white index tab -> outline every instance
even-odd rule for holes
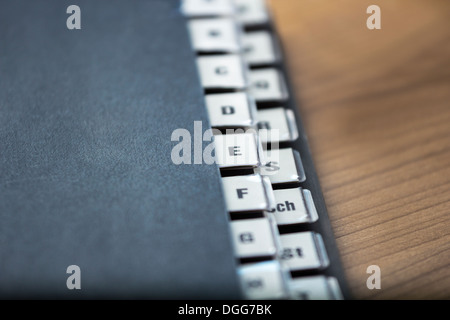
[[[249,73],[250,92],[253,96],[257,102],[281,101],[285,101],[288,97],[288,93],[285,81],[281,73],[278,69],[272,68],[261,69],[251,70]]]
[[[236,220],[231,222],[231,229],[233,242],[236,254],[240,258],[267,257],[276,255],[277,249],[274,241],[274,237],[270,223],[267,218],[258,218],[256,219],[248,219]]]
[[[238,18],[243,24],[248,25],[258,25],[267,23],[269,20],[269,13],[266,5],[265,0],[234,0],[236,7],[237,14]]]
[[[274,190],[275,204],[273,208],[270,212],[272,212],[278,225],[287,225],[308,223],[312,223],[318,220],[318,216],[312,197],[311,192],[308,190],[300,188],[290,188],[288,189],[284,189]]]
[[[285,283],[282,270],[279,263],[276,261],[268,261],[266,262],[262,262],[251,264],[247,264],[240,267],[238,271],[239,276],[244,293],[246,299],[256,300],[263,299],[279,299],[286,298],[287,294],[286,295]]]
[[[188,27],[189,29],[193,47],[198,52],[237,52],[240,50],[240,46],[238,38],[238,31],[236,23],[232,18],[215,18],[213,19],[195,19],[188,22]]]
[[[322,269],[328,266],[329,262],[324,246],[321,235],[314,232],[300,232],[298,233],[284,234],[280,236],[283,252],[280,259],[284,260],[291,271],[307,270],[314,269]]]
[[[181,10],[184,15],[188,17],[200,17],[219,16],[223,16],[234,15],[235,11],[234,5],[232,0],[181,0]]]
[[[262,175],[269,177],[272,184],[280,184],[299,183],[305,181],[306,178],[301,160],[300,155],[297,151],[290,148],[284,148],[278,149],[269,150],[264,152],[264,158],[267,164],[257,169]]]
[[[343,298],[339,285],[336,278],[332,277],[320,276],[310,276],[306,277],[301,277],[292,279],[289,284],[289,290],[291,295],[293,299],[300,300],[342,300]]]
[[[245,89],[247,85],[244,64],[240,56],[236,54],[224,54],[226,55],[208,56],[201,56],[197,58],[197,65],[202,85],[204,89],[226,89],[230,90]]]
[[[232,93],[227,93],[209,94],[205,96],[205,101],[211,126],[217,128],[224,128],[228,127],[235,128],[237,127],[246,128],[253,126],[256,120],[256,105],[249,95],[244,92],[234,92]]]
[[[295,141],[299,136],[295,121],[295,117],[292,110],[281,107],[271,108],[256,111],[257,112],[259,135],[262,143]]]
[[[216,160],[220,168],[252,167],[258,167],[261,163],[259,155],[258,140],[256,135],[251,133],[244,133],[242,134],[235,134],[215,135],[214,137]]]
[[[270,185],[265,182],[265,178],[257,174],[256,175],[236,176],[222,178],[222,182],[227,210],[230,212],[239,212],[262,211],[268,211],[272,205],[273,197],[273,191]]]
[[[279,54],[275,46],[274,41],[270,33],[266,31],[254,31],[242,34],[242,42],[244,58],[250,65],[254,66],[272,64],[276,63],[279,59]]]

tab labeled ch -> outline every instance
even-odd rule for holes
[[[313,200],[312,196],[310,191],[302,188],[291,188],[287,189],[274,190],[275,201],[275,205],[270,212],[274,214],[275,219],[278,225],[287,225],[307,223],[311,223],[318,220],[318,215]]]

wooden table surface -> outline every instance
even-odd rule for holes
[[[450,11],[450,0],[339,0],[272,0],[270,4],[286,52],[288,65],[320,180],[348,282],[355,299],[450,299]],[[366,8],[373,3],[381,7],[381,30],[368,30],[366,26]],[[366,267],[377,264],[381,269],[381,290],[368,290]]]

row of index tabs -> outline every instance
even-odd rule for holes
[[[270,18],[268,10],[264,0],[182,0],[182,6],[181,4],[182,11],[186,16],[191,18],[210,17],[216,17],[233,16],[241,23],[247,26],[260,25],[264,25],[268,23]]]
[[[205,102],[211,126],[227,133],[215,135],[216,161],[224,175],[222,182],[227,209],[230,214],[230,229],[236,257],[240,263],[238,272],[245,296],[250,299],[342,299],[338,284],[335,278],[312,272],[327,269],[329,262],[321,235],[312,231],[293,232],[280,234],[279,227],[287,225],[298,225],[314,223],[319,217],[310,191],[301,187],[306,177],[299,152],[282,144],[298,139],[298,134],[294,112],[282,106],[289,100],[289,94],[282,71],[277,67],[281,59],[279,46],[269,29],[270,15],[264,0],[183,0],[182,11],[188,19],[187,23],[193,49],[197,54],[197,66],[200,80],[205,92]],[[246,129],[230,133],[225,129]]]

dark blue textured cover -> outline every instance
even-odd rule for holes
[[[240,296],[225,207],[220,185],[220,174],[215,165],[173,165],[170,156],[174,143],[170,139],[173,129],[186,128],[192,132],[194,120],[201,120],[205,129],[208,125],[199,82],[184,20],[178,11],[178,1],[124,0],[13,0],[0,0],[0,296],[4,298],[30,297],[56,298],[236,298]],[[81,7],[81,30],[66,29],[66,8],[72,3]],[[70,264],[81,267],[81,290],[68,290],[66,269]]]

